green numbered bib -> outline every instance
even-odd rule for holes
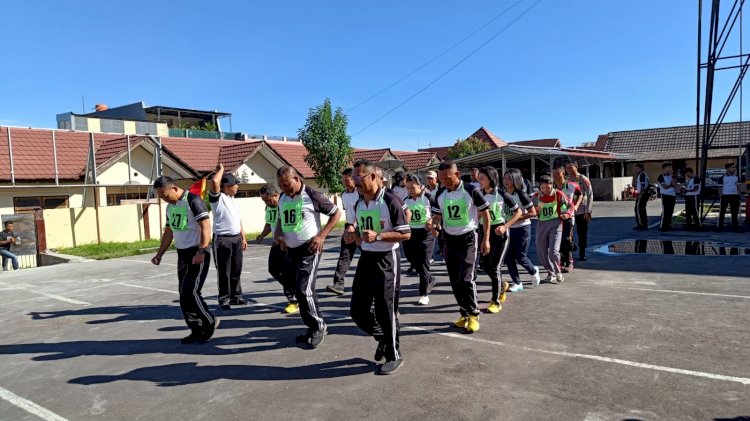
[[[282,202],[281,213],[278,217],[281,217],[281,227],[283,233],[299,233],[302,229],[302,218],[303,198],[300,196],[290,201],[286,201]]]
[[[490,225],[495,225],[500,224],[505,222],[502,211],[503,207],[501,202],[499,202],[498,194],[495,192],[495,201],[489,204],[489,209]],[[480,225],[483,221],[480,218]]]
[[[539,221],[548,221],[556,219],[559,217],[557,207],[557,198],[555,195],[555,199],[551,202],[547,203],[541,202],[541,196],[540,199],[540,210]]]
[[[425,228],[427,217],[427,211],[425,206],[422,202],[419,202],[408,205],[408,207],[412,214],[411,219],[409,225],[413,228]]]
[[[174,231],[184,231],[188,230],[188,211],[187,207],[181,206],[169,206],[168,219],[170,228]]]
[[[266,207],[265,212],[265,219],[266,223],[270,225],[273,230],[276,227],[278,219],[278,207]]]
[[[365,230],[370,230],[380,234],[382,230],[380,222],[380,218],[381,214],[379,206],[378,209],[371,210],[357,209],[356,215],[360,232],[361,233]]]
[[[445,225],[449,227],[464,227],[469,225],[469,217],[467,204],[465,198],[457,199],[452,199],[446,198],[444,201],[444,209],[443,218],[445,221]]]

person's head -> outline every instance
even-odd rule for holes
[[[566,169],[564,166],[560,165],[560,166],[555,167],[552,172],[552,177],[554,181],[555,182],[559,184],[565,183],[565,179]]]
[[[280,194],[279,190],[276,186],[269,184],[263,186],[260,190],[261,198],[267,206],[272,207],[277,207]]]
[[[290,166],[283,166],[276,171],[277,182],[282,192],[290,196],[294,195],[300,190],[302,183],[300,176],[294,168]]]
[[[221,179],[221,191],[225,194],[229,196],[236,196],[238,189],[238,182],[234,174],[230,173],[224,173]]]
[[[406,182],[405,180],[407,190],[410,196],[414,198],[418,197],[422,192],[422,188],[421,183],[418,177],[414,174],[410,174],[406,176]]]
[[[347,191],[351,191],[355,188],[355,184],[352,177],[353,172],[353,168],[346,168],[342,173],[341,177],[342,183]]]
[[[551,176],[547,175],[542,175],[539,179],[540,185],[539,187],[541,192],[546,195],[548,195],[552,194],[553,188],[553,180]]]
[[[176,185],[173,179],[167,176],[161,176],[154,181],[153,186],[158,197],[168,203],[173,204],[177,203],[177,202],[183,194],[184,190]]]
[[[455,190],[459,185],[461,181],[460,174],[456,165],[453,161],[447,160],[439,164],[438,171],[438,177],[442,185],[446,188],[450,190]]]
[[[427,172],[426,177],[426,185],[431,189],[435,189],[433,188],[437,187],[438,181],[438,176],[436,172],[431,170]]]
[[[662,164],[662,173],[665,175],[671,175],[672,173],[672,164],[668,162],[666,162]]]
[[[691,178],[695,176],[694,170],[690,167],[686,167],[684,171],[684,173],[687,178]]]
[[[354,168],[353,179],[357,187],[363,195],[374,195],[382,185],[382,175],[378,175],[377,169],[378,167],[370,161],[364,160],[359,161],[359,165]]]
[[[476,167],[471,169],[470,177],[472,182],[477,182],[478,180],[478,175],[480,171],[478,167],[477,169]]]
[[[505,188],[509,193],[513,193],[516,191],[522,191],[524,188],[524,182],[522,174],[520,170],[513,168],[506,170],[503,179],[503,184]]]
[[[404,173],[405,172],[399,171],[397,172],[396,172],[393,178],[393,183],[395,188],[395,186],[401,187],[405,187],[405,179],[406,177]]]
[[[382,168],[374,164],[374,171],[377,177],[377,182],[379,187],[382,187],[387,185],[383,170]]]
[[[12,231],[13,229],[13,222],[9,221],[7,221],[4,223],[4,227],[6,231]]]
[[[567,163],[565,167],[568,174],[569,175],[574,177],[578,176],[578,165],[577,161],[572,161]]]
[[[635,170],[636,174],[639,174],[644,171],[644,166],[642,163],[639,163],[635,164]]]
[[[735,164],[733,163],[727,163],[725,166],[726,174],[731,175],[732,175],[735,173],[736,169]]]
[[[486,190],[493,189],[497,187],[499,182],[498,179],[499,178],[497,170],[494,167],[488,166],[479,169],[478,171],[477,180],[480,184],[481,188]]]

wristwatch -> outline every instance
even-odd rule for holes
[[[199,248],[198,251],[199,252],[206,254],[208,253],[208,249],[206,248]]]
[[[376,241],[381,241],[382,239],[381,235],[379,234],[377,234],[376,237]]]

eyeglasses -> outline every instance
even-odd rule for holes
[[[364,177],[368,176],[372,174],[372,172],[371,172],[360,175],[354,174],[353,173],[352,177],[355,183],[359,184],[360,183],[363,181]]]

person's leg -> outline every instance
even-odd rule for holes
[[[213,328],[215,320],[201,294],[201,290],[207,276],[211,258],[211,254],[205,253],[204,260],[201,264],[192,264],[192,258],[196,253],[198,249],[194,246],[193,248],[182,250],[182,256],[180,256],[183,266],[181,271],[183,275],[180,281],[180,305],[185,319],[188,326],[194,334],[200,335],[204,339],[208,339],[213,332]]]
[[[720,199],[720,210],[718,224],[718,228],[719,230],[723,230],[724,226],[724,221],[727,208],[729,204],[729,197],[725,195],[722,195]]]
[[[435,284],[436,279],[431,272],[431,264],[432,250],[434,249],[435,239],[431,234],[425,230],[425,234],[424,239],[421,244],[420,252],[421,262],[417,265],[417,269],[420,273],[420,287],[424,281],[426,286],[426,290],[424,295],[428,295],[432,290]]]
[[[463,236],[454,236],[445,234],[445,246],[443,251],[443,255],[445,262],[452,290],[462,316],[468,315],[463,307],[462,291],[460,283],[460,278],[461,266],[467,252],[466,246],[462,241]]]
[[[476,261],[480,252],[480,247],[478,241],[478,235],[475,233],[471,233],[465,237],[466,250],[462,260],[459,264],[458,280],[461,292],[462,307],[468,316],[476,316],[480,314],[478,306],[478,301],[476,281]]]
[[[232,250],[230,238],[214,236],[213,247],[215,258],[215,262],[217,274],[218,294],[218,302],[220,306],[228,306],[230,298],[230,277]]]
[[[2,266],[4,271],[7,271],[8,269],[8,261],[10,261],[10,258],[4,255],[3,252],[6,250],[2,249],[0,251],[0,255],[2,255]]]
[[[552,266],[549,253],[550,248],[549,235],[549,231],[550,222],[540,222],[539,221],[536,226],[536,243],[537,255],[543,266],[548,272],[554,274],[554,269]]]
[[[671,229],[671,225],[675,206],[676,202],[676,196],[666,196],[666,200],[664,220],[666,225],[667,230]]]
[[[269,272],[281,285],[285,296],[290,303],[296,304],[297,302],[294,285],[296,277],[294,267],[287,259],[287,252],[281,249],[282,248],[275,244],[271,248],[269,254]],[[287,273],[290,275],[285,275]]]
[[[374,311],[377,324],[382,328],[382,338],[385,344],[385,356],[387,361],[393,361],[401,358],[399,351],[399,324],[396,309],[395,311],[396,293],[396,277],[397,273],[396,260],[400,258],[398,250],[393,250],[392,252],[386,253],[381,256],[376,267],[372,272],[378,276],[371,278],[372,286],[374,293]]]
[[[308,249],[309,244],[306,243],[289,252],[300,257],[296,258],[297,266],[295,282],[295,290],[301,314],[303,321],[311,332],[320,331],[324,331],[326,326],[322,316],[318,309],[318,302],[316,290],[316,280],[319,261],[321,255],[318,253],[310,253]]]
[[[634,206],[634,210],[635,216],[636,227],[640,227],[643,225],[640,216],[640,203],[642,199],[642,195],[639,194],[636,199]]]
[[[363,251],[360,256],[356,269],[352,286],[352,292],[350,306],[350,315],[355,324],[363,331],[367,334],[373,336],[378,341],[382,340],[382,330],[376,319],[372,309],[374,297],[374,290],[372,278],[378,278],[373,276],[373,267],[377,267],[376,253]]]
[[[10,261],[14,270],[18,270],[19,266],[18,259],[16,255],[9,251],[4,249],[0,249],[0,255],[2,255],[2,262],[3,270],[8,270],[8,261]]]
[[[550,227],[549,234],[549,247],[548,254],[551,265],[553,269],[553,272],[556,276],[562,274],[561,265],[561,261],[560,248],[562,237],[563,227],[561,223],[558,223],[556,228],[554,227]]]
[[[585,217],[585,214],[575,215],[575,222],[576,230],[578,237],[578,248],[579,260],[583,261],[586,260],[586,252],[587,244],[588,228],[589,224]]]
[[[520,259],[521,255],[521,228],[511,228],[508,248],[505,258],[505,262],[510,278],[510,283],[520,286],[521,282],[516,261]]]
[[[333,286],[335,290],[343,292],[346,274],[350,267],[356,248],[356,243],[347,244],[344,240],[342,235],[340,246],[340,251],[333,279]]]
[[[685,206],[684,210],[685,214],[685,220],[686,226],[689,230],[692,226],[692,222],[694,218],[693,215],[693,207],[691,198],[694,196],[690,196],[686,195],[685,198]]]
[[[739,217],[740,199],[740,195],[734,195],[730,197],[730,207],[731,211],[732,225],[735,230],[739,228]],[[14,260],[14,269],[17,264],[17,260]]]
[[[647,211],[648,197],[642,194],[639,194],[638,199],[638,207],[640,226],[644,228],[648,228],[648,224],[649,226]]]
[[[530,247],[531,239],[531,225],[527,225],[522,227],[521,236],[521,240],[520,257],[518,260],[530,276],[537,274],[537,269],[531,260],[528,256],[528,252]]]
[[[500,260],[505,250],[504,243],[504,236],[502,237],[496,234],[493,229],[491,229],[490,238],[490,252],[482,261],[482,267],[490,278],[492,291],[491,302],[499,302],[500,288],[499,272]]]
[[[240,235],[232,238],[231,249],[232,255],[231,259],[230,282],[230,299],[238,303],[238,300],[242,298],[241,276],[243,267],[243,261],[242,238]]]
[[[569,240],[570,235],[573,227],[572,220],[564,220],[562,227],[562,235],[559,249],[560,257],[560,263],[567,267],[571,264],[571,244]]]

